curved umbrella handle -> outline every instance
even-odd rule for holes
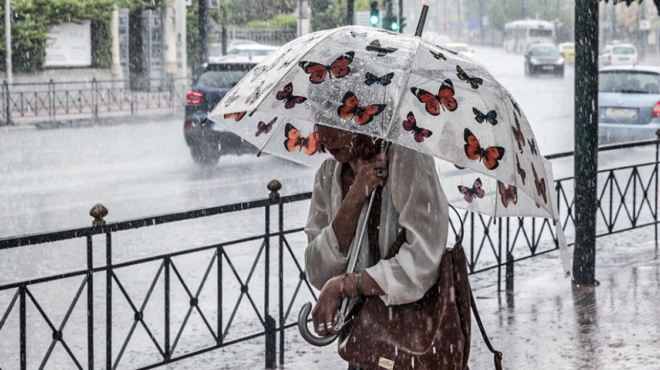
[[[320,337],[316,336],[310,332],[307,326],[308,317],[312,309],[312,303],[307,301],[303,306],[299,314],[298,319],[298,327],[302,337],[310,344],[321,347],[329,345],[337,339],[338,335],[329,335],[324,337]]]

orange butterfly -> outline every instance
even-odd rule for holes
[[[233,117],[233,119],[237,122],[239,121],[246,115],[247,111],[241,111],[243,112],[229,113],[224,115],[224,116],[225,119],[229,119]]]
[[[546,187],[546,183],[544,178],[539,179],[539,178],[533,164],[532,165],[533,174],[535,179],[535,184],[537,192],[538,195],[543,197],[544,203],[548,204],[547,203]]]
[[[330,65],[326,65],[314,62],[306,61],[301,61],[297,64],[305,71],[303,72],[310,74],[309,81],[315,84],[319,84],[325,81],[326,77],[335,78],[341,78],[347,75],[351,70],[349,66],[348,66],[353,60],[355,53],[354,51],[350,51],[343,54],[333,61]]]
[[[454,97],[454,90],[452,81],[450,79],[446,79],[441,85],[437,95],[431,93],[425,90],[413,86],[410,90],[417,98],[421,102],[425,104],[426,111],[430,114],[436,116],[440,114],[442,109],[450,111],[455,111],[459,105]]]
[[[514,113],[514,117],[516,125],[515,127],[511,127],[514,137],[515,141],[517,142],[520,153],[523,153],[523,148],[525,145],[525,139],[521,129],[521,127],[518,120],[516,115]]]
[[[318,133],[313,131],[308,137],[303,137],[299,130],[294,127],[291,123],[287,123],[285,127],[285,135],[287,139],[284,142],[285,149],[289,152],[300,151],[304,152],[307,155],[313,155],[319,150]]]
[[[500,181],[497,181],[502,204],[507,208],[509,204],[517,204],[517,188],[512,185],[506,185]]]
[[[481,160],[488,170],[496,169],[499,165],[499,161],[503,156],[506,150],[502,147],[496,146],[491,146],[486,148],[482,148],[478,140],[468,128],[465,128],[464,133],[464,139],[466,143],[463,147],[468,158],[472,160]]]
[[[337,111],[340,118],[353,118],[356,124],[361,125],[367,124],[373,120],[373,116],[380,114],[386,106],[386,104],[373,104],[362,107],[359,106],[359,101],[352,91],[348,91],[344,96],[342,100],[342,105],[339,106]]]

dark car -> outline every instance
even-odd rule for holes
[[[525,74],[530,76],[538,74],[551,74],[558,77],[564,77],[564,59],[554,44],[533,44],[525,55]]]
[[[238,136],[230,132],[219,129],[214,122],[205,120],[208,114],[217,104],[257,63],[243,58],[236,58],[218,63],[209,64],[194,86],[186,93],[185,100],[184,138],[190,149],[193,160],[200,165],[215,165],[218,161],[221,153],[233,153],[238,154],[256,151],[253,146],[245,142]]]

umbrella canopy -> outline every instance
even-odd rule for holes
[[[251,142],[265,152],[316,167],[327,157],[319,151],[313,125],[320,124],[378,137],[438,158],[438,170],[449,201],[457,207],[494,216],[529,216],[559,219],[553,199],[551,166],[541,155],[531,128],[523,112],[505,88],[479,63],[421,39],[370,27],[349,26],[309,34],[286,44],[247,74],[208,115],[211,121]],[[570,275],[570,262],[564,257],[565,268]]]

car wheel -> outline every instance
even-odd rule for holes
[[[196,164],[203,166],[212,166],[217,164],[220,157],[220,148],[218,144],[211,141],[212,140],[204,139],[203,140],[199,140],[196,144],[190,147],[191,154],[192,158]]]

